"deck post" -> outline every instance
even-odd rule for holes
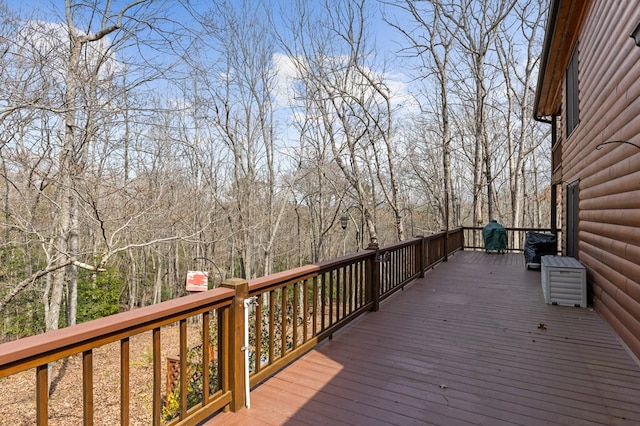
[[[243,345],[244,347],[244,301],[248,296],[248,281],[243,279],[235,278],[225,280],[222,284],[222,287],[230,288],[235,290],[235,296],[230,309],[229,340],[229,353],[224,355],[229,357],[228,363],[229,369],[229,379],[230,389],[232,393],[232,398],[229,409],[233,412],[237,412],[245,406],[245,367]]]
[[[416,250],[416,261],[417,265],[416,266],[419,272],[419,277],[422,278],[424,277],[424,252],[425,240],[424,236],[420,235],[419,234],[418,238],[420,238],[420,242],[417,247]]]
[[[374,255],[367,258],[367,278],[366,276],[367,284],[366,289],[368,294],[367,300],[371,300],[373,302],[372,311],[379,311],[380,295],[380,264],[378,261],[378,251],[379,247],[377,239],[372,238],[366,250],[374,251]]]
[[[448,225],[444,233],[444,257],[443,261],[447,262],[448,261],[449,249],[449,230]]]

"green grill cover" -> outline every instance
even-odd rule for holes
[[[506,231],[502,225],[495,220],[491,220],[489,224],[484,227],[482,232],[485,250],[487,251],[491,250],[495,250],[499,252],[506,250],[507,246],[507,235]]]

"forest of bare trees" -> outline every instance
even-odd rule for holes
[[[155,0],[99,1],[59,0],[34,8],[0,0],[0,305],[3,339],[18,338],[181,296],[187,270],[208,270],[211,286],[231,276],[252,278],[360,250],[373,238],[382,244],[457,226],[480,226],[494,218],[507,226],[549,227],[549,129],[533,120],[532,107],[547,6],[544,0],[328,0],[324,2],[261,0],[161,1]]]

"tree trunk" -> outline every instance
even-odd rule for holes
[[[161,302],[162,287],[163,277],[163,265],[161,257],[158,255],[155,262],[156,276],[153,289],[153,305]]]
[[[129,259],[129,266],[131,274],[128,280],[128,287],[129,291],[128,295],[129,305],[129,310],[132,310],[136,308],[138,301],[138,285],[139,279],[137,271],[136,262],[133,251],[129,251],[127,252]]]

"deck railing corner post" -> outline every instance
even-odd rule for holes
[[[444,240],[443,244],[444,248],[444,257],[443,261],[447,262],[448,261],[449,251],[449,230],[448,226],[447,226],[444,232]]]
[[[381,280],[380,273],[380,263],[378,262],[379,246],[376,238],[372,238],[367,248],[369,250],[375,252],[367,260],[367,289],[368,295],[367,299],[373,302],[371,311],[379,311],[380,295],[380,284]]]
[[[422,278],[424,277],[424,264],[425,242],[425,238],[422,234],[417,236],[420,240],[420,241],[417,247],[417,254],[416,258],[417,262],[417,268],[419,272],[419,277]]]
[[[244,302],[248,297],[248,280],[236,278],[226,279],[222,284],[222,287],[235,289],[235,296],[230,311],[230,324],[228,324],[229,336],[229,353],[223,355],[228,357],[229,378],[230,388],[232,395],[232,399],[229,407],[232,412],[236,412],[245,406],[246,399],[245,394],[245,377],[244,346],[244,332],[245,328],[244,319]]]

